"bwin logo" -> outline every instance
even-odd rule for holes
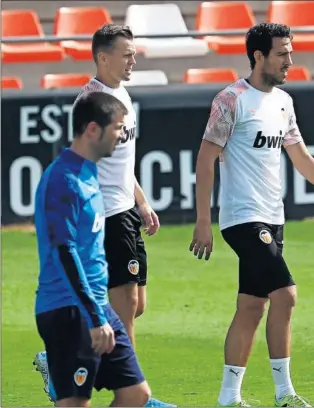
[[[120,143],[125,143],[129,140],[133,140],[135,136],[135,126],[134,128],[126,129],[126,126],[124,126],[123,129],[124,138],[122,139],[121,139]]]
[[[105,218],[105,216],[99,216],[101,215],[97,212],[95,215],[94,224],[93,222],[92,232],[95,233],[99,232],[100,230],[104,230]]]
[[[266,136],[262,135],[262,131],[258,131],[253,146],[255,148],[261,148],[265,146],[266,144],[267,148],[281,148],[284,138],[282,135],[282,131],[280,131],[280,136]]]

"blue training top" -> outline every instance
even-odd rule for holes
[[[65,149],[60,155],[45,171],[40,181],[36,192],[35,209],[35,220],[40,266],[39,283],[36,295],[35,313],[37,314],[67,306],[76,305],[86,319],[90,328],[99,326],[107,322],[104,312],[104,305],[108,303],[107,293],[108,279],[107,263],[105,258],[104,243],[104,233],[105,215],[103,199],[97,178],[97,171],[96,164],[81,157],[69,149]]]

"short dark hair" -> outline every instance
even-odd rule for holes
[[[110,124],[114,115],[119,112],[122,112],[126,116],[128,112],[127,109],[123,103],[112,95],[102,92],[92,92],[84,96],[80,97],[74,105],[72,116],[73,137],[80,137],[84,132],[87,126],[91,122],[95,122],[102,128],[104,128]]]
[[[106,24],[100,28],[94,33],[92,41],[92,51],[93,57],[95,62],[97,62],[97,55],[99,51],[109,52],[114,48],[117,38],[122,37],[126,38],[133,41],[133,34],[131,30],[128,26],[123,25],[111,24]]]
[[[273,38],[277,37],[284,38],[290,38],[291,41],[293,37],[291,33],[290,27],[282,24],[268,23],[261,23],[250,28],[246,35],[246,45],[247,55],[250,61],[251,69],[254,69],[256,62],[254,56],[254,52],[258,50],[262,52],[265,57],[268,57],[273,45]]]

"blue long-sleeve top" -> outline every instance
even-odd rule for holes
[[[38,314],[67,306],[76,305],[84,316],[90,328],[99,326],[106,323],[103,306],[108,302],[107,294],[108,278],[107,263],[105,258],[104,241],[105,209],[97,178],[97,171],[96,164],[84,159],[69,149],[65,149],[60,155],[45,171],[40,181],[36,192],[35,207],[35,221],[40,268],[38,287],[36,294],[35,314]]]

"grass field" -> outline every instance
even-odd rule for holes
[[[154,396],[182,406],[215,406],[221,380],[223,361],[223,344],[226,331],[234,312],[237,284],[237,259],[222,240],[217,228],[215,228],[215,246],[212,258],[208,263],[194,259],[188,249],[192,232],[192,226],[178,227],[163,227],[157,236],[146,240],[149,259],[148,311],[137,321],[137,349],[141,364],[153,391]],[[35,235],[29,232],[3,231],[2,238],[2,406],[51,406],[44,393],[40,375],[33,370],[32,363],[33,355],[43,347],[35,328],[33,311],[34,293],[37,281],[37,260]],[[314,257],[313,222],[287,223],[285,241],[285,256],[299,286],[299,301],[294,315],[293,330],[292,377],[296,388],[301,395],[314,402],[314,327],[313,323],[314,297]],[[243,397],[260,400],[262,406],[272,406],[274,392],[268,356],[264,340],[265,325],[263,321],[244,381]],[[94,394],[92,406],[106,406],[110,400],[111,395],[104,391]]]

